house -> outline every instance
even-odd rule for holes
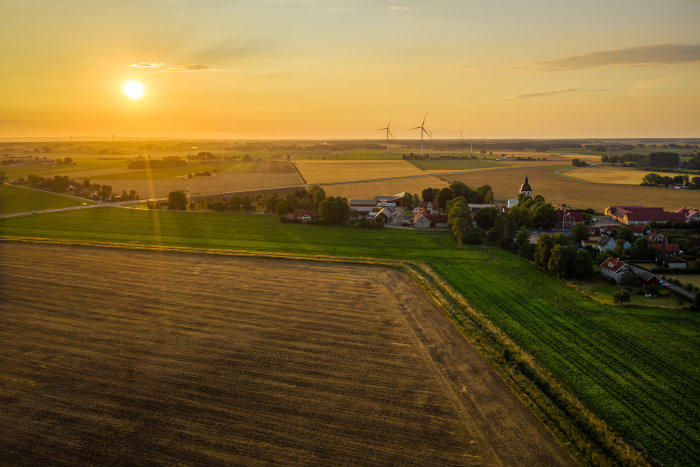
[[[627,225],[631,225],[643,223],[658,222],[685,222],[686,219],[682,212],[666,212],[660,207],[626,206],[610,206],[604,210],[606,215],[619,221]]]
[[[571,228],[576,224],[584,221],[583,217],[581,213],[577,211],[569,211],[565,209],[556,209],[557,219],[557,228]]]
[[[614,238],[604,235],[599,239],[597,249],[602,252],[606,250],[612,251],[616,246],[617,242]],[[626,250],[631,248],[631,242],[625,241],[623,245],[623,249]]]
[[[629,227],[635,237],[642,237],[646,235],[651,232],[651,229],[645,224],[635,224]]]
[[[686,260],[672,256],[666,256],[663,260],[663,265],[671,269],[684,269],[688,267],[688,263]]]
[[[690,209],[686,207],[683,207],[674,212],[683,214],[685,218],[686,222],[696,222],[700,221],[700,212],[696,209]]]
[[[600,265],[601,269],[601,273],[603,277],[614,279],[617,282],[619,282],[623,276],[625,272],[631,272],[630,266],[618,259],[610,257],[606,260]]]
[[[663,234],[659,232],[654,231],[654,232],[649,233],[643,237],[650,243],[655,244],[667,244],[668,242],[667,237]]]
[[[653,243],[654,250],[658,253],[665,253],[669,255],[677,255],[681,253],[680,249],[679,244],[675,243]]]
[[[428,214],[422,211],[421,211],[415,215],[414,218],[413,224],[415,228],[423,229],[432,228],[446,228],[448,225],[448,216],[440,214]]]
[[[288,214],[287,218],[303,222],[308,222],[314,219],[314,212],[311,210],[294,210],[292,213]]]
[[[598,226],[589,226],[588,230],[589,236],[590,237],[600,237],[601,235],[601,228]]]
[[[429,202],[423,202],[420,206],[416,206],[413,210],[414,215],[415,214],[417,213],[421,210],[429,214],[437,214],[440,212],[438,206],[437,202],[433,201]]]

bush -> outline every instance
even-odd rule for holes
[[[629,293],[623,290],[619,290],[614,294],[613,299],[614,303],[619,306],[625,303],[630,301],[630,297]]]

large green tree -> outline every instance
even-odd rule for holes
[[[170,192],[168,196],[168,208],[174,210],[185,210],[187,206],[187,197],[185,192],[181,190],[175,190],[177,191]]]
[[[463,244],[463,238],[468,229],[471,225],[471,218],[470,209],[465,198],[460,196],[452,199],[447,202],[446,206],[448,214],[448,224],[459,244]]]
[[[345,223],[350,217],[350,208],[346,198],[336,197],[328,197],[320,203],[319,210],[319,217],[322,223],[329,225],[337,225]]]

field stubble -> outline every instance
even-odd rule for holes
[[[376,464],[501,463],[565,464],[571,462],[551,436],[417,286],[397,271],[366,266],[74,247],[2,243],[3,278],[0,326],[4,363],[0,370],[0,449],[12,463],[217,463],[224,462],[317,463],[359,462]],[[33,265],[42,260],[41,276]]]

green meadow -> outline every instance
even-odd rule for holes
[[[0,184],[0,214],[8,214],[62,208],[80,205],[84,203],[93,204],[92,201],[78,199],[50,192],[42,191],[4,184]]]
[[[0,235],[139,244],[355,257],[412,260],[428,264],[469,302],[474,309],[485,316],[554,376],[557,380],[634,447],[646,451],[649,458],[666,464],[689,465],[700,459],[700,342],[700,315],[689,311],[632,306],[616,307],[590,300],[566,284],[543,273],[522,258],[492,247],[459,247],[449,233],[436,231],[422,232],[395,229],[369,230],[281,223],[272,215],[131,210],[120,208],[96,208],[84,210],[0,219]]]

